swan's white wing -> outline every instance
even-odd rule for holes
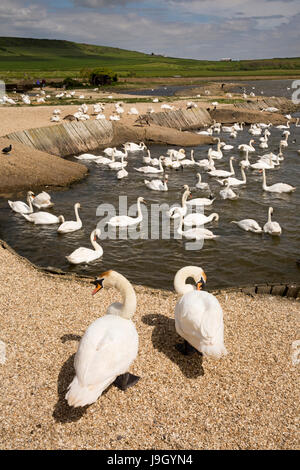
[[[76,354],[74,363],[77,377],[79,382],[85,386],[101,384],[127,371],[137,354],[138,348],[138,336],[135,328],[132,322],[116,316],[109,315],[98,319],[90,325],[80,342],[78,350]]]

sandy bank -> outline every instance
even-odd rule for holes
[[[130,371],[142,377],[137,385],[124,393],[112,385],[99,400],[88,408],[70,409],[63,398],[73,376],[73,358],[79,339],[92,321],[103,314],[108,305],[119,297],[115,290],[105,290],[93,297],[90,284],[86,282],[61,278],[39,272],[28,263],[0,246],[0,314],[1,328],[0,339],[6,343],[6,363],[1,366],[0,398],[1,414],[0,447],[4,449],[292,449],[299,448],[296,419],[299,407],[299,384],[297,380],[298,368],[291,363],[291,344],[299,338],[299,301],[267,296],[249,296],[239,293],[222,293],[217,296],[224,310],[225,342],[229,355],[219,361],[195,355],[191,358],[182,357],[174,347],[179,340],[174,328],[174,308],[177,298],[174,293],[135,286],[138,307],[134,319],[140,338],[139,355]],[[99,264],[99,273],[109,267]]]
[[[0,196],[7,197],[9,194],[21,192],[30,189],[34,191],[44,188],[55,188],[67,186],[81,179],[87,175],[87,168],[83,165],[65,160],[59,157],[45,153],[16,142],[12,142],[5,138],[0,138],[0,150],[12,143],[14,149],[9,155],[5,155],[0,152],[1,171],[0,176]]]

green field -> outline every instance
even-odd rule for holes
[[[33,78],[53,78],[78,77],[82,68],[107,67],[116,72],[121,77],[170,77],[174,76],[189,77],[250,76],[275,76],[300,75],[300,58],[279,58],[260,60],[248,60],[227,62],[215,61],[206,61],[176,58],[153,55],[116,48],[83,44],[68,41],[39,39],[0,37],[0,78],[9,81],[16,79]]]

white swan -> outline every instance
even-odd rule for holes
[[[128,172],[124,169],[126,168],[122,168],[122,169],[118,171],[117,175],[117,179],[122,179],[128,176]]]
[[[285,138],[281,140],[280,141],[280,146],[283,147],[288,147],[288,138],[290,134],[287,132],[282,133],[285,135]]]
[[[127,166],[128,162],[124,162],[124,156],[121,157],[121,162],[116,162],[114,161],[112,162],[108,165],[110,169],[116,170],[120,170]]]
[[[240,163],[241,168],[242,180],[240,180],[236,178],[232,177],[229,177],[225,180],[227,180],[230,186],[237,186],[246,184],[247,180],[246,181],[246,176],[243,165],[241,164]],[[223,184],[224,183],[224,179],[223,181],[218,180],[219,183]]]
[[[256,142],[252,139],[249,141],[249,145],[245,144],[242,144],[238,146],[238,149],[242,151],[244,151],[248,150],[250,152],[255,152],[255,149],[252,144],[252,143]]]
[[[73,232],[79,230],[82,226],[82,222],[80,218],[79,219],[78,209],[81,207],[79,202],[74,205],[75,217],[76,215],[76,221],[66,221],[64,222],[58,227],[57,232],[62,233],[68,233]]]
[[[95,160],[99,159],[99,156],[97,156],[92,154],[84,153],[86,154],[82,154],[78,156],[75,156],[75,158],[81,160],[85,160],[89,161],[91,160]]]
[[[295,191],[296,187],[294,187],[288,184],[284,183],[277,183],[270,186],[267,186],[266,182],[266,178],[265,169],[263,168],[264,169],[260,170],[263,174],[263,181],[262,186],[264,190],[268,192],[283,193],[289,193]]]
[[[122,303],[114,303],[109,306],[105,315],[99,318],[90,325],[81,339],[74,359],[75,377],[69,386],[65,397],[69,405],[75,407],[90,405],[96,401],[107,387],[117,379],[116,383],[123,391],[135,384],[140,378],[127,372],[137,355],[138,351],[138,334],[131,319],[136,311],[136,296],[133,288],[125,277],[114,271],[107,271],[99,276],[93,283],[96,287],[93,292],[94,294],[104,287],[117,289],[122,294]]]
[[[205,171],[208,170],[210,171],[215,169],[214,161],[211,156],[210,154],[208,157],[208,159],[202,159],[196,162],[195,161],[195,166],[196,165],[204,169]]]
[[[72,264],[88,263],[95,260],[99,258],[103,255],[103,250],[101,246],[96,242],[97,237],[99,238],[101,233],[100,229],[96,229],[91,232],[90,239],[92,245],[94,249],[84,248],[86,247],[81,247],[72,252],[70,255],[66,256],[66,259]]]
[[[39,209],[43,208],[52,207],[53,207],[54,204],[51,201],[51,197],[47,192],[43,191],[34,197],[32,201],[32,204]]]
[[[278,129],[289,129],[290,127],[289,123],[290,121],[288,120],[286,125],[279,125],[275,127]]]
[[[230,171],[220,170],[215,170],[215,169],[208,172],[208,175],[214,177],[228,177],[235,174],[235,171],[233,167],[232,161],[236,159],[234,157],[230,157],[229,163],[230,167]]]
[[[174,218],[172,219],[179,218],[180,213],[184,216],[186,215],[187,211],[187,199],[190,195],[191,193],[188,185],[184,185],[184,188],[185,190],[182,196],[182,206],[180,207],[172,207],[169,211],[168,213],[169,217]]]
[[[245,167],[249,167],[250,165],[249,157],[248,156],[249,152],[250,151],[246,150],[246,155],[245,159],[240,161],[240,165],[242,165],[245,169]]]
[[[242,229],[246,231],[250,231],[256,233],[262,233],[262,229],[257,222],[253,219],[242,219],[244,220],[236,221],[231,221],[231,223],[235,223],[236,224]]]
[[[185,150],[182,148],[178,150],[178,151],[174,149],[170,149],[167,151],[167,155],[173,156],[174,158],[178,157],[180,159],[178,160],[184,159],[186,155],[185,154]]]
[[[228,144],[224,144],[226,145],[223,145],[222,150],[231,150],[235,147],[233,146]]]
[[[184,221],[183,215],[178,210],[178,208],[175,208],[176,212],[178,211],[180,220],[179,225],[177,229],[178,234],[183,236],[188,239],[201,240],[219,238],[219,235],[215,235],[212,231],[209,230],[204,228],[198,227],[183,231],[182,229]]]
[[[209,184],[204,182],[202,182],[201,175],[200,173],[197,173],[198,181],[195,186],[198,189],[205,189],[209,190],[210,188],[209,189]]]
[[[152,181],[144,180],[145,185],[149,188],[149,189],[157,191],[168,191],[168,185],[167,187],[168,179],[168,175],[165,175],[164,181],[160,180],[150,180]]]
[[[281,226],[280,226],[278,222],[275,222],[271,220],[271,216],[273,212],[273,208],[271,207],[269,207],[268,214],[268,220],[266,224],[265,224],[263,228],[264,232],[269,234],[272,235],[280,236],[282,232]]]
[[[41,211],[36,213],[26,214],[22,213],[22,216],[28,221],[37,225],[39,224],[40,225],[45,224],[43,225],[62,223],[64,222],[64,217],[61,215],[58,217],[50,213]]]
[[[225,188],[220,191],[219,193],[222,199],[228,199],[233,200],[238,198],[237,194],[231,189],[228,180],[224,180],[223,184],[225,185]]]
[[[266,158],[263,157],[255,163],[250,165],[251,168],[256,170],[269,169],[273,169],[275,165],[272,159],[272,157],[271,155]]]
[[[124,144],[124,149],[130,152],[137,152],[148,149],[144,142],[140,142],[140,144],[137,144],[132,142],[128,142]]]
[[[184,159],[180,161],[180,165],[183,167],[190,166],[194,166],[196,162],[195,163],[194,156],[194,150],[191,150],[191,152],[190,159]]]
[[[212,199],[208,198],[195,198],[190,200],[185,204],[190,205],[208,206],[210,206],[214,202],[215,198]]]
[[[176,293],[182,296],[175,306],[175,327],[177,332],[185,341],[183,351],[184,355],[192,352],[194,348],[206,356],[213,356],[218,358],[228,353],[224,344],[224,336],[223,313],[222,309],[216,297],[209,293],[202,290],[205,286],[207,277],[202,268],[194,266],[186,266],[178,271],[174,279],[174,285]],[[189,276],[193,278],[197,287],[184,283]]]
[[[139,223],[142,221],[143,217],[141,209],[141,205],[142,201],[145,205],[146,203],[143,197],[138,197],[137,202],[138,217],[130,217],[125,215],[112,217],[107,223],[108,225],[116,227],[124,227],[130,225],[134,225]]]
[[[115,161],[115,159],[112,154],[112,158],[111,159],[107,157],[99,156],[98,156],[96,160],[93,161],[97,164],[102,164],[107,165]]]
[[[213,220],[217,221],[219,220],[219,216],[217,213],[213,213],[208,216],[203,215],[205,214],[197,213],[193,213],[184,217],[184,225],[187,226],[193,226],[195,225],[200,226],[208,223],[213,221]]]
[[[15,212],[23,214],[30,214],[33,212],[32,201],[34,197],[34,193],[32,191],[28,191],[30,192],[27,192],[27,199],[28,205],[25,203],[21,201],[12,201],[8,200],[8,203],[12,210]]]
[[[164,171],[163,167],[162,166],[162,158],[164,157],[160,157],[159,160],[159,168],[155,168],[151,166],[146,166],[139,168],[134,168],[136,171],[144,173],[163,173]]]
[[[209,156],[210,156],[214,159],[221,159],[223,156],[223,154],[221,150],[221,143],[219,138],[214,138],[215,141],[217,141],[217,149],[216,151],[209,148],[208,155]]]

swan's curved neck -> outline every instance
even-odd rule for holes
[[[233,161],[231,158],[229,162],[230,166],[230,171],[234,174],[235,174],[235,170],[234,170],[232,161]]]
[[[76,221],[79,222],[80,222],[80,220],[78,211],[78,207],[79,206],[75,205],[75,209]]]
[[[96,239],[95,231],[93,231],[90,236],[90,240],[92,245],[96,252],[97,251],[102,249],[100,245],[96,242],[95,237]]]
[[[198,178],[198,183],[201,183],[202,180],[201,175],[200,173],[197,174]]]
[[[32,200],[32,196],[30,195],[27,196],[27,201],[31,212],[33,212]]]
[[[266,178],[265,169],[263,168],[262,172],[263,170],[263,186],[262,184],[264,190],[267,186],[266,183]]]
[[[159,160],[159,166],[160,170],[164,171],[163,170],[162,161],[160,157]]]
[[[190,284],[186,284],[186,279],[190,277],[194,277],[195,273],[194,267],[190,266],[185,266],[187,267],[183,268],[176,273],[174,280],[174,286],[175,290],[178,294],[183,295],[196,289],[194,286]],[[182,219],[181,222],[182,224]]]
[[[189,194],[191,192],[187,189],[186,189],[182,196],[182,207],[184,208],[186,206],[186,202]]]
[[[137,218],[142,220],[142,216],[141,203],[139,199],[137,201],[137,208],[138,214]]]
[[[136,297],[135,292],[132,286],[128,280],[123,276],[119,273],[114,273],[115,281],[113,285],[120,293],[122,297],[122,306],[120,310],[119,316],[127,319],[131,319],[134,314],[136,310]]]
[[[268,211],[268,223],[271,223],[271,217],[272,211],[272,207],[270,207]]]
[[[245,182],[246,184],[246,176],[245,171],[243,166],[241,166],[241,172],[244,184]]]

